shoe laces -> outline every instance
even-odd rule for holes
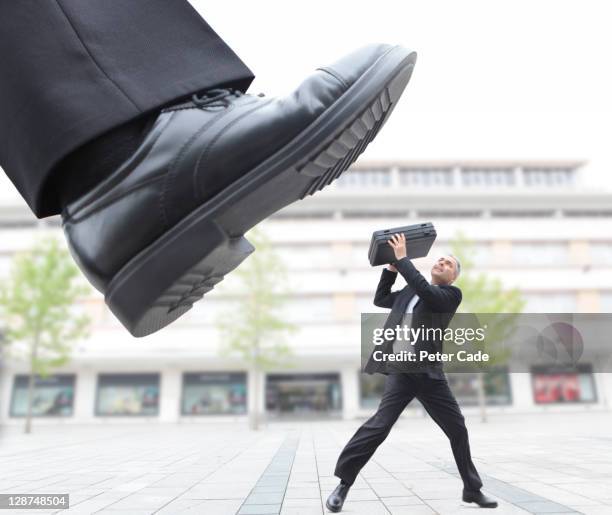
[[[208,90],[200,95],[196,94],[192,94],[192,102],[198,107],[226,107],[229,105],[230,97],[239,97],[243,95],[242,91],[232,88],[216,88]]]

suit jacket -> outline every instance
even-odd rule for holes
[[[400,291],[390,291],[399,273],[383,270],[374,298],[374,306],[392,309],[385,323],[384,328],[394,328],[402,323],[408,305],[412,297],[417,294],[420,298],[413,310],[411,323],[411,327],[438,328],[444,332],[462,300],[462,293],[458,287],[451,285],[431,285],[414,266],[408,258],[402,258],[393,264],[408,284]],[[379,373],[387,375],[392,371],[389,363],[385,361],[377,361],[373,359],[374,350],[382,350],[383,354],[392,353],[395,338],[386,340],[381,346],[375,347],[363,371],[370,374]],[[420,337],[414,343],[414,351],[426,350],[430,352],[442,352],[444,340],[431,338],[425,341]],[[441,362],[432,362],[423,371],[432,377],[445,378]]]

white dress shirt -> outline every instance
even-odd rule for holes
[[[414,294],[414,295],[409,302],[408,307],[407,305],[406,313],[409,314],[413,313],[413,310],[415,306],[420,299],[420,297],[416,294]]]
[[[397,354],[403,351],[413,351],[412,345],[408,342],[403,340],[400,341],[396,340],[393,344],[393,352]],[[412,314],[415,306],[420,299],[420,297],[415,293],[409,302],[406,310],[406,314]]]

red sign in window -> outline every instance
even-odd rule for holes
[[[578,374],[572,373],[561,373],[557,374],[534,374],[533,384],[535,401],[537,403],[551,403],[578,402],[582,400],[581,397],[580,384]]]

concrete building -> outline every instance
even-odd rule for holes
[[[47,423],[99,423],[110,421],[202,422],[212,417],[233,420],[243,418],[256,397],[248,394],[259,384],[261,408],[271,417],[356,417],[369,415],[378,402],[383,377],[360,375],[360,313],[381,311],[371,304],[381,269],[368,266],[367,250],[373,230],[432,220],[439,235],[430,255],[414,262],[427,275],[433,259],[449,250],[452,241],[461,234],[472,242],[474,268],[500,279],[505,287],[519,287],[527,303],[525,312],[612,312],[612,192],[584,188],[581,176],[588,171],[588,163],[563,161],[514,162],[371,162],[356,165],[324,192],[286,208],[260,226],[289,271],[283,288],[289,293],[282,312],[299,329],[287,338],[293,354],[292,364],[268,371],[258,382],[237,357],[223,353],[216,322],[222,314],[234,311],[242,287],[239,278],[232,273],[177,323],[147,338],[135,339],[122,328],[94,291],[83,305],[95,323],[90,337],[76,345],[73,362],[37,384],[35,412]],[[552,368],[509,374],[505,370],[487,376],[486,389],[491,411],[607,410],[612,393],[612,379],[595,359],[578,373],[568,373]],[[19,200],[0,205],[0,275],[6,275],[14,252],[30,247],[35,239],[49,234],[63,239],[57,218],[37,221]],[[0,382],[0,423],[18,424],[23,414],[27,371],[22,363],[6,358]],[[464,410],[477,409],[476,377],[460,373],[449,378]],[[416,402],[406,416],[419,412]]]

